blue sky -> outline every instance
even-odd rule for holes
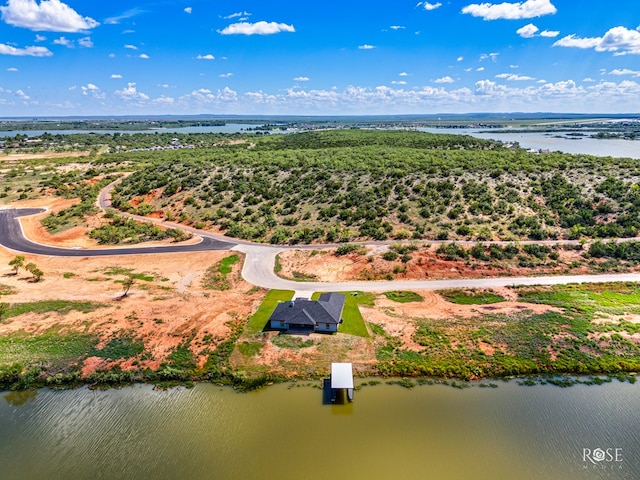
[[[520,112],[640,113],[640,2],[636,0],[524,0],[519,2],[445,1],[348,1],[326,0],[321,2],[210,0],[159,1],[0,0],[0,116],[171,114],[297,114],[301,115]]]

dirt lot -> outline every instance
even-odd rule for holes
[[[89,332],[98,336],[103,344],[118,334],[126,334],[143,340],[148,358],[140,363],[139,367],[157,368],[171,350],[185,340],[190,341],[198,362],[202,363],[207,359],[202,350],[212,347],[229,336],[228,321],[244,318],[256,309],[265,293],[239,279],[240,263],[235,264],[229,277],[232,285],[231,290],[217,291],[202,288],[201,280],[207,268],[229,254],[229,252],[215,252],[81,258],[66,258],[25,255],[25,263],[34,262],[44,273],[43,281],[32,283],[29,275],[23,268],[16,276],[7,264],[16,254],[0,247],[0,283],[15,288],[16,293],[2,296],[2,302],[20,303],[44,300],[65,300],[98,302],[105,306],[87,314],[72,311],[66,315],[50,314],[25,314],[10,318],[0,325],[0,335],[21,330],[34,333],[43,332],[54,326],[63,331]],[[42,232],[35,221],[27,221],[25,229],[30,237],[47,243],[67,245],[71,238],[74,245],[83,240],[82,236],[68,232],[58,238]],[[108,274],[104,271],[129,268],[133,273],[146,273],[152,280],[136,280],[127,297],[122,299],[124,274]],[[93,358],[85,363],[84,372],[111,366],[101,359]],[[124,362],[122,368],[131,367]],[[89,246],[88,240],[83,246]]]
[[[537,266],[533,268],[522,268],[513,265],[513,261],[509,263],[500,261],[489,263],[473,260],[444,260],[436,255],[437,246],[425,246],[416,251],[410,253],[411,260],[405,264],[399,260],[386,261],[380,255],[388,250],[388,246],[367,247],[367,254],[354,253],[337,257],[330,249],[316,251],[304,250],[293,250],[282,253],[279,257],[282,268],[279,274],[285,278],[304,278],[323,281],[375,280],[382,279],[411,280],[472,278],[539,275],[548,274],[582,274],[591,273],[587,265],[568,267],[572,262],[581,259],[580,252],[559,250],[560,257],[556,266]]]

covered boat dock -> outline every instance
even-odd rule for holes
[[[332,363],[331,368],[331,402],[336,403],[339,392],[345,392],[349,401],[353,401],[354,389],[354,385],[352,367],[352,363]]]

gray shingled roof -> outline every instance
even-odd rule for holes
[[[341,294],[331,293],[321,295],[318,301],[299,299],[289,302],[285,302],[278,304],[271,316],[270,320],[282,321],[288,324],[313,326],[319,323],[334,324],[339,324],[345,301],[345,296]]]

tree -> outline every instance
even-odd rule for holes
[[[31,262],[29,262],[24,268],[29,272],[31,273],[33,278],[34,282],[39,282],[42,278],[44,274],[43,273],[36,265],[35,263]]]
[[[20,267],[24,267],[25,256],[18,255],[9,262],[8,265],[12,267],[14,270],[14,274],[17,275]]]
[[[125,290],[121,296],[120,298],[124,298],[127,296],[130,289],[134,283],[135,279],[132,276],[128,275],[122,282],[123,286]]]

